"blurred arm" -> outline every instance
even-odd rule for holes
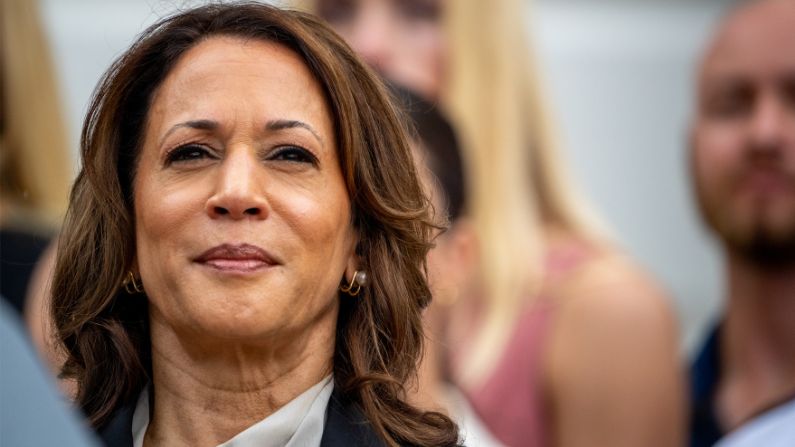
[[[65,355],[56,336],[55,326],[50,311],[51,282],[54,271],[57,245],[57,240],[54,240],[42,255],[32,275],[26,300],[25,319],[33,344],[43,361],[56,378],[59,374],[62,366],[66,359]],[[56,380],[62,392],[69,397],[74,397],[76,393],[76,383],[70,380]]]
[[[594,262],[601,265],[586,267],[560,297],[560,308],[547,357],[545,376],[547,395],[552,418],[552,435],[556,445],[563,447],[598,446],[625,447],[646,446],[683,446],[685,413],[682,367],[679,359],[676,323],[664,295],[649,281],[627,264],[604,259]]]

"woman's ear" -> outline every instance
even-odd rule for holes
[[[348,259],[345,270],[344,275],[346,283],[350,284],[352,281],[357,271],[361,271],[361,264],[359,256],[355,253],[351,253]]]
[[[350,256],[345,271],[345,277],[342,281],[346,284],[340,286],[341,291],[351,296],[357,296],[363,288],[367,285],[369,278],[367,273],[361,266],[358,255],[354,255]]]
[[[140,270],[137,258],[137,256],[133,256],[133,258],[130,263],[128,269],[128,271],[132,273],[136,278],[140,278]],[[125,272],[126,276],[127,272]]]
[[[346,284],[350,284],[357,270],[361,270],[361,259],[358,253],[360,238],[359,230],[352,225],[349,244],[348,253],[344,274],[344,277]]]

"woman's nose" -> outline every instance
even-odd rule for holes
[[[241,152],[229,155],[222,162],[220,166],[213,195],[206,202],[206,212],[212,218],[228,218],[236,220],[245,219],[264,219],[268,212],[268,204],[265,196],[264,179],[261,164],[254,156]]]

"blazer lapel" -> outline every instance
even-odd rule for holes
[[[133,401],[131,404],[127,404],[116,410],[112,417],[103,427],[98,430],[99,437],[103,444],[109,447],[133,447],[132,428],[133,415],[137,404]]]
[[[320,447],[349,447],[353,446],[374,447],[386,447],[385,443],[376,433],[357,405],[349,400],[344,398],[336,387],[328,404],[325,424]]]

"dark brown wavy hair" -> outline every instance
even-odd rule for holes
[[[179,58],[197,43],[214,36],[230,36],[279,43],[300,55],[324,90],[334,121],[339,160],[352,206],[352,220],[360,241],[356,250],[369,274],[369,283],[357,300],[341,299],[333,364],[335,383],[345,398],[357,403],[378,434],[390,445],[453,445],[458,443],[457,426],[440,413],[422,411],[405,402],[405,384],[414,379],[423,344],[421,312],[431,298],[425,275],[425,258],[434,230],[428,203],[418,180],[408,146],[405,124],[383,85],[338,36],[313,16],[257,3],[236,3],[204,6],[176,14],[153,25],[110,68],[96,90],[84,124],[81,143],[82,166],[72,190],[68,212],[59,243],[53,288],[53,314],[59,340],[67,355],[62,375],[76,379],[78,386],[76,399],[94,427],[102,427],[117,408],[135,400],[151,377],[151,366],[147,300],[131,298],[121,285],[135,252],[132,183],[141,145],[142,133],[152,96]]]

